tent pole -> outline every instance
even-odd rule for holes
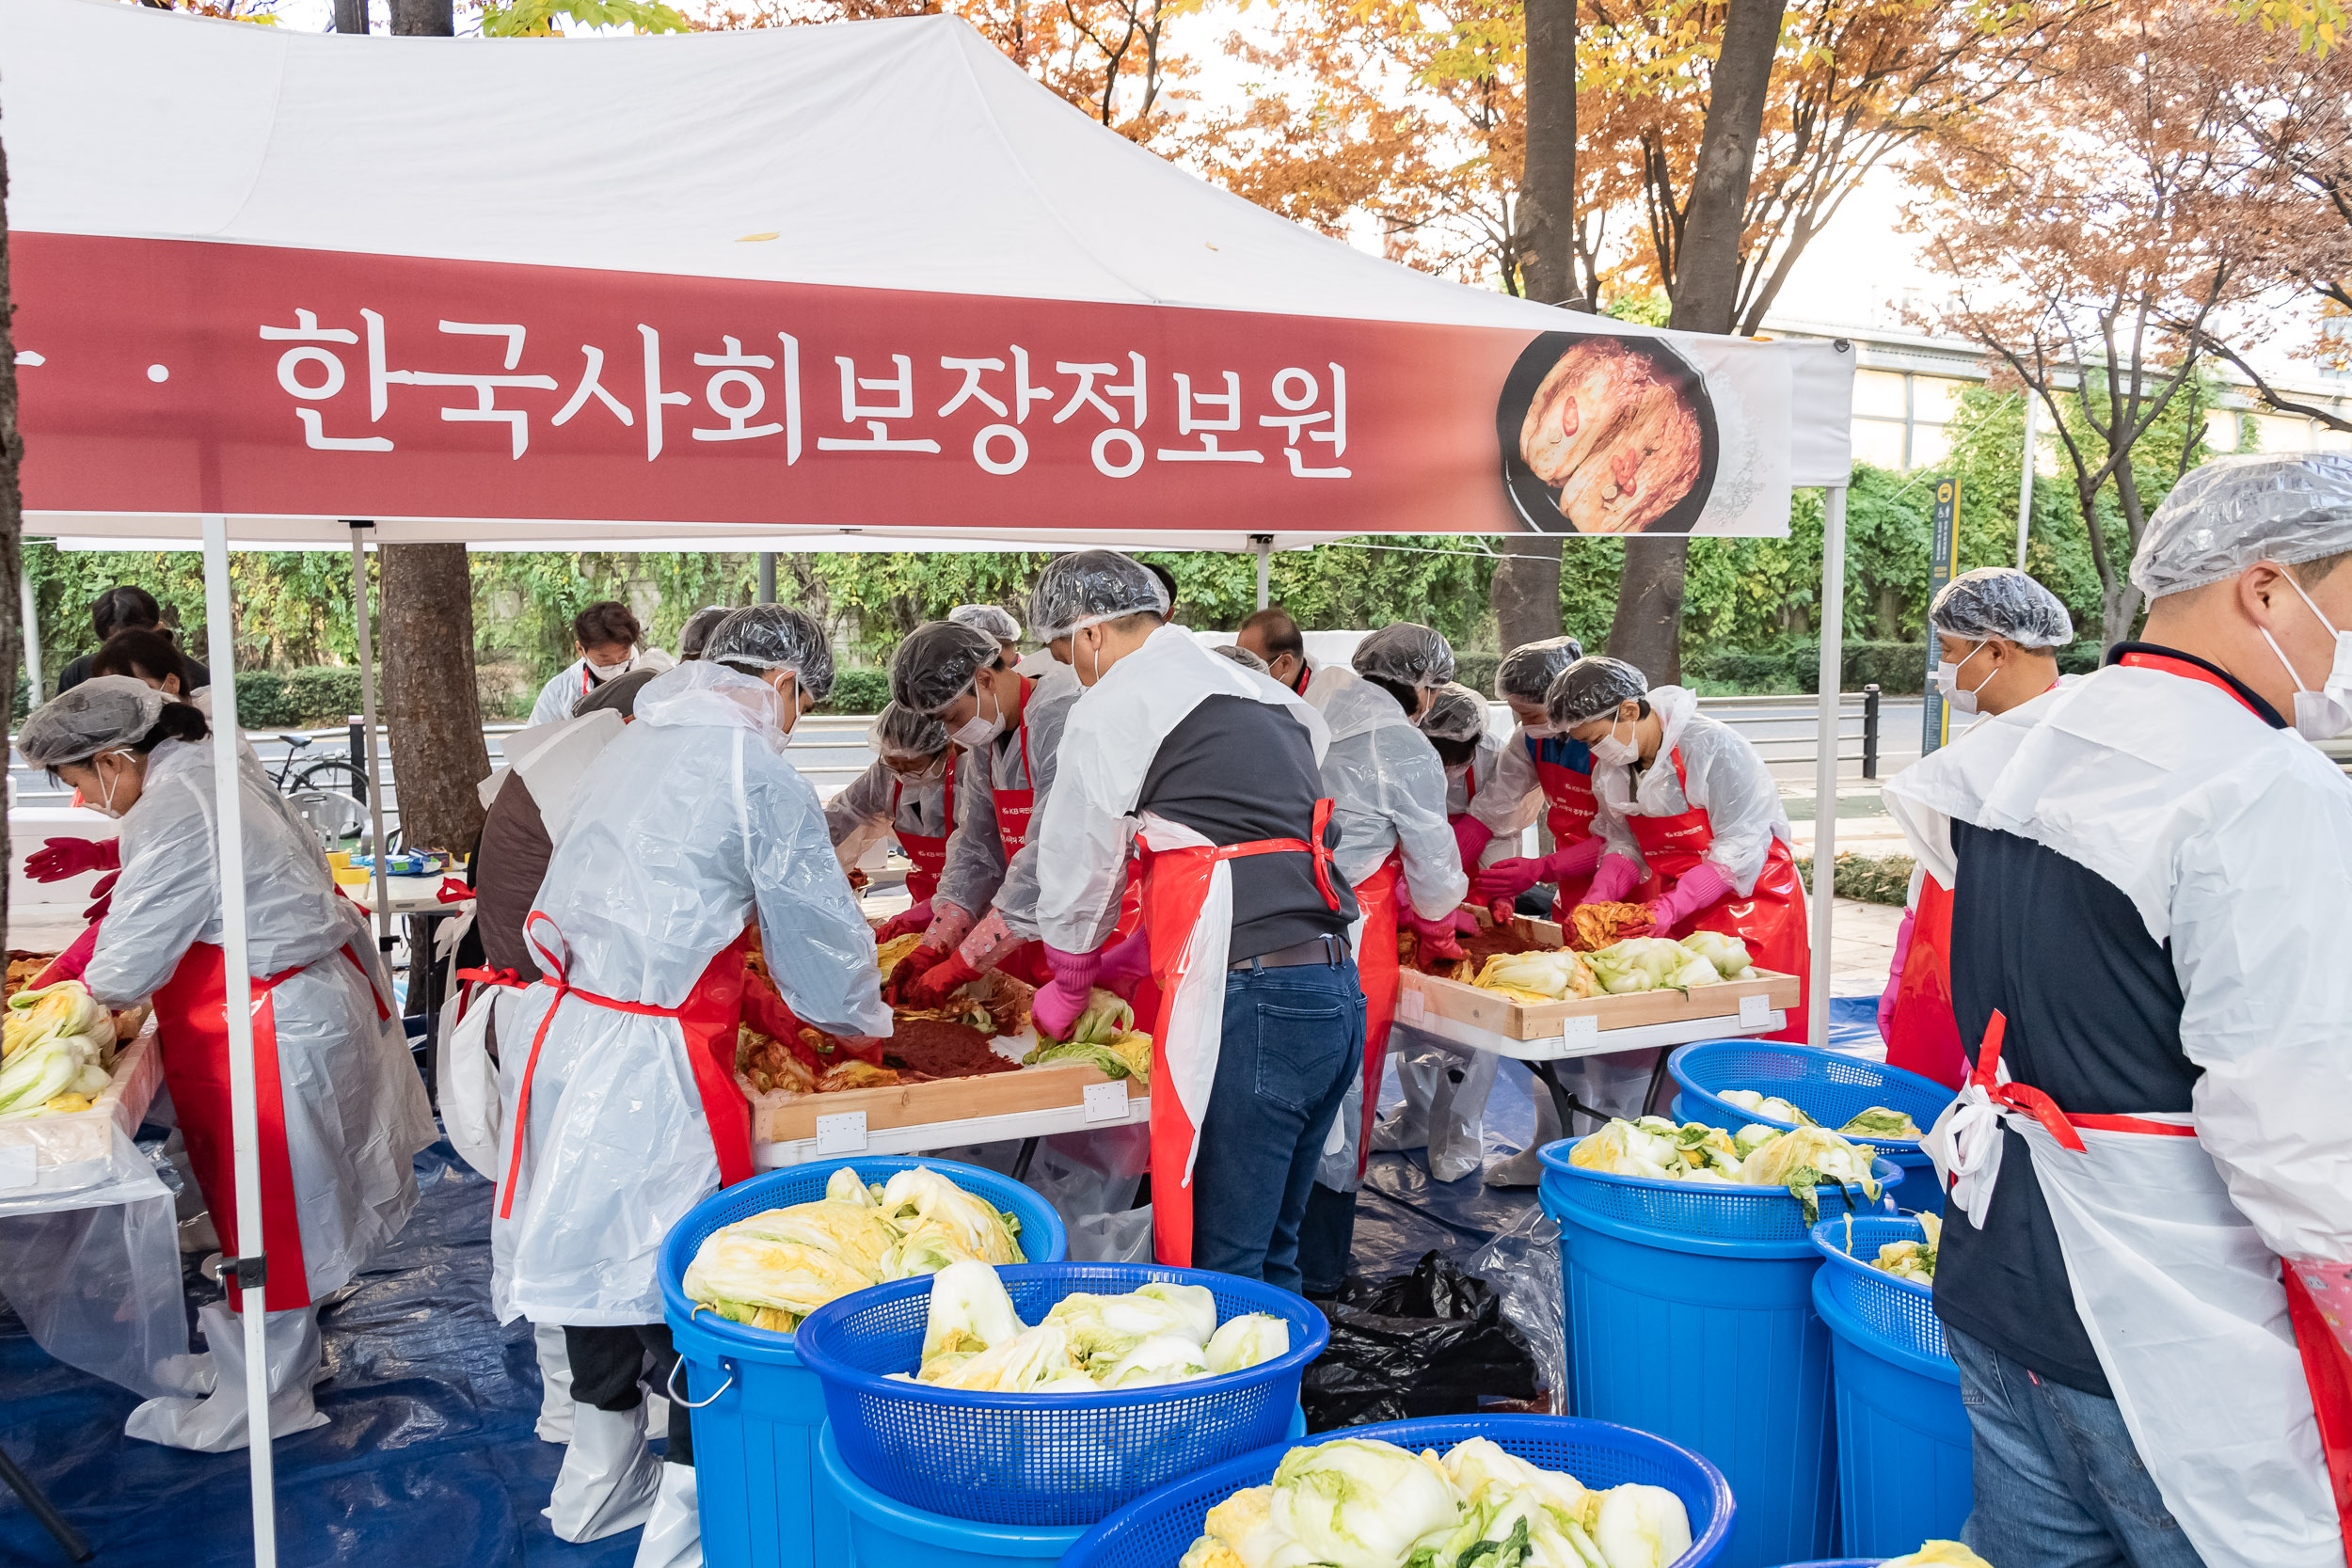
[[[1842,665],[1842,600],[1845,579],[1847,486],[1839,485],[1826,489],[1824,528],[1818,723],[1809,1019],[1807,1038],[1816,1048],[1827,1046],[1833,951],[1833,922]]]
[[[1261,610],[1268,608],[1270,601],[1270,559],[1273,538],[1271,534],[1258,534],[1251,537],[1257,555],[1256,584],[1256,606]]]
[[[276,1568],[274,1479],[263,1290],[267,1262],[262,1250],[259,1135],[243,847],[232,612],[230,608],[225,515],[210,515],[202,517],[209,658],[214,678],[214,754],[227,1029],[229,1034],[234,1190],[238,1220],[233,1237],[223,1238],[234,1252],[233,1275],[246,1288],[241,1296],[248,1412],[250,1484],[256,1568]],[[233,1266],[224,1261],[224,1278]]]
[[[24,659],[29,684],[29,707],[39,707],[42,701],[41,689],[42,681],[37,597],[28,564],[21,556],[20,594]]]
[[[388,887],[387,850],[383,810],[384,774],[377,736],[377,699],[368,594],[365,539],[374,524],[367,520],[347,520],[351,529],[357,650],[362,686],[362,706],[366,756],[356,760],[367,777],[373,863],[374,919],[379,948],[389,955],[392,945]],[[417,969],[412,958],[412,984]]]
[[[776,562],[775,551],[763,551],[758,554],[758,602],[764,604],[775,603],[776,597]]]
[[[2025,393],[2025,428],[2020,493],[2017,515],[2017,567],[2022,573],[2026,566],[2031,507],[2034,487],[2039,403],[2031,392]]]

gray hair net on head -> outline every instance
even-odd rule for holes
[[[1510,651],[1498,665],[1495,683],[1496,698],[1506,702],[1514,698],[1532,705],[1542,705],[1555,678],[1584,655],[1577,639],[1565,636],[1523,644]]]
[[[47,768],[85,761],[103,751],[136,743],[155,726],[169,698],[132,675],[108,675],[87,679],[32,712],[23,723],[17,741],[17,749],[30,766]]]
[[[922,760],[935,757],[946,751],[950,741],[945,724],[895,701],[886,704],[868,734],[869,748],[886,762],[893,759]]]
[[[1232,661],[1262,674],[1270,674],[1269,665],[1256,655],[1235,644],[1218,644],[1212,647],[1212,652]]]
[[[1008,611],[994,605],[979,604],[967,604],[954,607],[946,618],[952,623],[975,627],[990,634],[1001,642],[1018,642],[1021,637],[1021,627],[1017,620]]]
[[[1555,723],[1569,727],[1613,714],[1624,701],[1645,698],[1648,689],[1646,678],[1637,668],[1622,660],[1596,655],[1575,660],[1555,678],[1545,698],[1548,716]]]
[[[2152,599],[2202,587],[2233,577],[2263,560],[2289,566],[2352,550],[2352,454],[2329,452],[2220,457],[2192,469],[2174,486],[2150,520],[2130,569],[2130,580]]]
[[[725,662],[760,670],[784,670],[794,673],[799,688],[814,702],[822,702],[832,689],[834,673],[834,653],[819,623],[805,611],[779,604],[762,604],[733,610],[710,634],[703,657],[711,662]]]
[[[1171,609],[1161,581],[1146,565],[1116,551],[1095,549],[1057,557],[1042,571],[1031,596],[1030,624],[1037,638],[1047,642],[1059,641],[1087,626],[1141,612],[1166,617]]]
[[[1486,700],[1470,688],[1455,681],[1438,688],[1420,724],[1423,733],[1434,737],[1458,741],[1470,741],[1482,737],[1486,731],[1487,710]]]
[[[934,715],[973,688],[976,674],[1003,657],[998,640],[983,629],[949,622],[930,622],[917,626],[896,649],[890,664],[893,699],[920,715]]]
[[[1433,628],[1415,623],[1393,623],[1371,634],[1358,644],[1351,660],[1357,673],[1419,689],[1435,689],[1452,680],[1455,667],[1454,656],[1446,639]]]
[[[712,606],[698,610],[686,622],[679,634],[678,656],[681,660],[693,660],[702,658],[711,633],[733,611],[727,607]]]
[[[2071,617],[2056,595],[2033,578],[2014,567],[1984,567],[1968,571],[1951,579],[1931,602],[1930,621],[1938,632],[1976,642],[2000,638],[2026,647],[2046,648],[2067,645],[2074,640]]]

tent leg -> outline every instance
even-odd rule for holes
[[[364,760],[357,759],[367,777],[373,865],[374,919],[379,948],[389,954],[392,945],[386,863],[388,856],[383,810],[385,775],[378,740],[377,697],[368,594],[365,541],[373,521],[351,520],[357,654],[362,685],[362,715],[366,740]],[[411,985],[418,969],[411,961]]]
[[[1273,537],[1267,534],[1251,536],[1257,554],[1256,583],[1256,605],[1260,610],[1269,607],[1270,601],[1270,560]]]
[[[229,1036],[234,1187],[238,1219],[235,1235],[224,1239],[234,1251],[234,1277],[249,1288],[241,1292],[249,1431],[249,1467],[256,1568],[276,1568],[273,1457],[262,1286],[266,1265],[262,1241],[259,1132],[243,847],[232,612],[230,604],[225,515],[210,515],[202,518],[209,659],[214,673],[214,738],[226,1022]]]
[[[1842,599],[1845,581],[1847,487],[1840,485],[1826,490],[1820,628],[1811,952],[1810,1000],[1807,1038],[1816,1048],[1827,1045],[1833,952],[1833,922],[1842,666]]]
[[[2035,475],[2035,460],[2038,436],[2037,422],[2040,403],[2029,389],[2025,394],[2025,427],[2020,494],[2017,517],[2017,567],[2022,573],[2026,566]]]
[[[24,662],[29,683],[29,707],[39,707],[42,701],[42,678],[37,598],[28,565],[22,566],[20,578],[21,610]]]
[[[763,551],[758,554],[758,587],[757,603],[770,604],[776,602],[776,562],[775,551]]]

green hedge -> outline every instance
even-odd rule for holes
[[[1819,691],[1819,643],[1794,642],[1777,650],[1708,652],[1685,657],[1685,673],[1692,678],[1724,683],[1755,693],[1813,693]],[[1922,643],[1859,641],[1842,644],[1842,689],[1851,691],[1872,683],[1888,694],[1919,694],[1924,689],[1927,651]]]
[[[1836,893],[1837,896],[1900,908],[1906,903],[1909,882],[1915,863],[1911,856],[1900,854],[1868,856],[1842,850],[1836,854]],[[1813,888],[1813,860],[1809,854],[1798,857],[1795,863],[1809,891]]]
[[[887,670],[867,668],[850,668],[837,671],[829,697],[817,711],[837,714],[876,714],[890,701],[890,683]]]
[[[360,708],[363,699],[358,670],[350,668],[320,667],[287,672],[241,672],[235,678],[240,726],[248,730],[275,728],[319,728],[341,724]]]
[[[1457,649],[1455,653],[1456,668],[1455,680],[1486,697],[1492,697],[1496,671],[1501,661],[1501,656],[1495,653],[1469,652]]]

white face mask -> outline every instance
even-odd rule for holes
[[[121,776],[119,772],[109,779],[97,768],[97,756],[93,755],[89,764],[94,773],[99,773],[103,793],[98,800],[91,800],[86,798],[83,803],[88,808],[106,817],[119,819],[125,813],[112,804],[113,795]],[[117,755],[128,755],[118,752]]]
[[[1547,720],[1541,721],[1530,722],[1522,721],[1520,728],[1523,735],[1530,738],[1540,739],[1552,737],[1561,734],[1563,727]]]
[[[2265,627],[2261,634],[2296,683],[2294,728],[2304,737],[2314,742],[2331,739],[2352,728],[2352,634],[2337,630],[2290,573],[2281,567],[2281,574],[2334,640],[2333,660],[2321,689],[2304,689],[2300,675]]]
[[[952,743],[970,751],[977,751],[993,740],[1004,730],[1004,718],[1000,710],[984,718],[977,702],[974,715],[952,732],[949,737]],[[988,705],[994,707],[993,691],[987,691]],[[976,699],[987,689],[975,685]]]
[[[1963,688],[1959,685],[1960,670],[1989,644],[1980,642],[1959,663],[1947,660],[1938,663],[1935,678],[1936,689],[1953,711],[1964,715],[1972,715],[1979,711],[1978,692],[1998,673],[1996,668],[1989,673],[1973,687]]]
[[[1638,759],[1638,752],[1630,741],[1620,741],[1615,736],[1615,727],[1613,723],[1611,732],[1593,742],[1589,749],[1596,762],[1631,767]]]
[[[583,659],[587,671],[600,682],[608,681],[627,673],[632,668],[634,661],[633,656],[616,665],[606,666]]]

